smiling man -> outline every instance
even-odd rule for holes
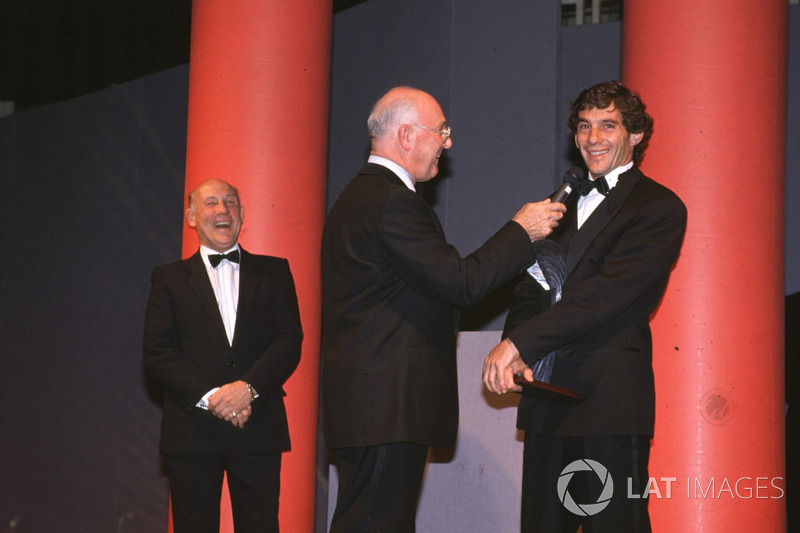
[[[164,389],[160,450],[167,461],[175,533],[218,533],[223,475],[227,474],[236,533],[279,532],[278,519],[281,455],[290,446],[282,386],[299,363],[302,335],[295,288],[287,260],[280,258],[250,254],[237,244],[245,213],[237,189],[223,180],[205,180],[190,194],[185,215],[188,225],[197,231],[201,247],[193,257],[154,269],[144,328],[144,360],[146,370]]]
[[[516,372],[532,380],[531,366],[546,355],[556,352],[550,383],[576,390],[584,400],[558,402],[522,397],[518,408],[517,427],[525,431],[522,498],[522,533],[574,533],[579,527],[595,533],[650,532],[646,498],[626,498],[626,486],[641,495],[649,478],[647,469],[655,412],[655,396],[649,319],[662,299],[672,266],[678,256],[686,229],[687,211],[681,200],[670,190],[642,174],[637,165],[651,136],[653,123],[638,95],[615,81],[588,88],[572,104],[568,124],[590,174],[588,184],[578,184],[583,196],[573,195],[566,200],[567,213],[558,228],[547,238],[557,243],[564,254],[566,269],[561,300],[552,305],[547,282],[538,278],[536,270],[516,287],[502,342],[485,358],[483,380],[488,390],[500,394],[521,389],[512,380]],[[569,464],[588,459],[605,466],[614,484],[613,495],[605,508],[582,517],[568,511],[562,503],[566,493],[558,483]],[[597,504],[606,501],[605,485],[593,471],[571,473],[567,492],[577,504]]]
[[[331,528],[333,533],[378,532],[406,533],[414,531],[415,514],[429,446],[453,446],[455,441],[458,418],[456,343],[459,308],[472,305],[529,266],[536,259],[531,241],[547,236],[562,216],[564,205],[547,201],[526,205],[478,250],[464,258],[447,242],[435,212],[415,190],[414,185],[436,177],[442,152],[452,147],[451,129],[438,103],[429,93],[406,87],[394,88],[376,103],[367,122],[372,145],[369,160],[341,194],[327,218],[322,239],[323,324],[322,392],[326,442],[334,451],[339,474],[339,491]]]

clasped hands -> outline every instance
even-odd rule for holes
[[[208,400],[208,410],[217,417],[228,422],[232,423],[235,427],[242,428],[248,420],[252,412],[251,404],[252,400],[251,395],[244,381],[238,381],[221,386]]]
[[[496,394],[504,394],[508,392],[521,392],[522,387],[514,383],[514,374],[522,374],[527,381],[533,381],[533,373],[530,367],[525,363],[516,347],[510,339],[506,338],[492,349],[485,359],[483,369],[483,381],[488,390]]]

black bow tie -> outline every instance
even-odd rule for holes
[[[226,254],[209,254],[208,257],[209,262],[214,269],[220,264],[223,259],[226,259],[231,262],[236,263],[240,263],[240,254],[238,249],[230,252]]]
[[[578,190],[582,196],[588,195],[595,187],[601,195],[605,196],[608,194],[609,190],[608,184],[604,176],[602,176],[592,181],[587,177],[583,177],[578,184]]]

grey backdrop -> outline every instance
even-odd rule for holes
[[[156,391],[148,388],[140,364],[141,327],[151,267],[180,257],[188,68],[183,66],[81,98],[0,119],[0,183],[3,187],[3,243],[0,248],[0,338],[3,360],[0,370],[0,445],[1,453],[0,528],[21,532],[165,531],[168,493],[157,453],[159,411]],[[567,104],[582,87],[619,76],[621,32],[619,23],[561,28],[556,2],[453,0],[372,0],[335,15],[331,104],[328,205],[363,163],[367,152],[366,117],[373,102],[390,86],[410,83],[438,96],[454,129],[454,146],[443,165],[444,175],[423,192],[433,201],[451,241],[465,254],[475,248],[525,201],[543,198],[557,185],[561,172],[570,166],[570,140],[564,125]],[[798,168],[800,128],[800,5],[790,5],[789,84],[787,124],[786,294],[800,291],[800,229]],[[440,487],[440,482],[463,488],[458,472],[473,473],[472,466],[456,460],[465,449],[437,451],[432,471],[444,476],[426,488],[421,516],[436,508],[478,513],[486,511],[474,485],[457,494]],[[464,326],[496,339],[506,301],[501,292],[465,315]],[[474,406],[484,401],[479,385],[464,379],[465,428]],[[471,448],[489,450],[516,443],[512,427],[495,442],[479,442],[470,434]],[[485,487],[515,499],[516,486],[499,483]],[[326,522],[327,493],[319,501],[320,522]],[[461,372],[471,373],[472,356],[466,356]],[[323,455],[319,487],[325,490]],[[514,468],[515,457],[498,469]]]
[[[0,304],[0,344],[3,350],[0,371],[0,473],[0,530],[18,533],[96,533],[165,531],[167,511],[167,491],[158,453],[160,410],[157,393],[146,386],[141,363],[141,342],[144,311],[152,267],[180,256],[186,127],[187,68],[156,74],[100,93],[0,119],[0,174],[3,191]]]

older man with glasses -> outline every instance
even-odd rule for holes
[[[327,445],[333,449],[339,473],[339,490],[331,532],[414,532],[415,515],[429,446],[454,446],[458,419],[456,336],[460,308],[471,306],[531,265],[537,259],[531,242],[550,235],[565,211],[563,204],[547,201],[527,204],[480,248],[463,259],[447,241],[434,210],[415,191],[415,184],[436,177],[442,152],[453,147],[452,132],[437,101],[427,93],[406,86],[390,90],[375,105],[367,122],[372,146],[368,162],[343,191],[327,218],[322,240],[323,320],[323,407]]]

